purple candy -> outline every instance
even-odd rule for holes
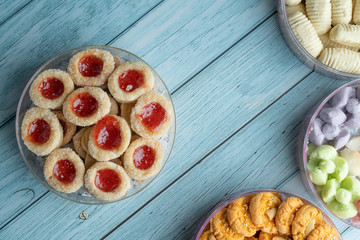
[[[309,139],[313,144],[317,146],[322,145],[326,143],[326,140],[324,135],[321,130],[324,123],[323,122],[320,118],[316,118],[314,121],[312,130],[309,135]]]
[[[328,140],[332,140],[336,138],[339,134],[340,132],[340,128],[337,126],[329,124],[325,124],[322,128],[322,132],[326,139]]]
[[[319,115],[322,120],[326,123],[328,123],[332,125],[338,126],[343,123],[344,123],[346,119],[346,115],[345,114],[340,108],[334,107],[328,107],[322,109]]]
[[[331,106],[341,108],[345,106],[350,98],[353,97],[355,97],[355,89],[351,87],[346,87],[333,96],[329,101]]]
[[[360,115],[355,115],[355,116],[351,114],[347,114],[347,118],[346,122],[343,125],[347,127],[354,128],[360,128]]]
[[[350,139],[350,132],[345,128],[343,128],[339,134],[332,142],[332,144],[337,150],[345,146]]]
[[[356,115],[360,113],[360,101],[356,98],[350,98],[348,101],[347,106],[346,104],[346,109],[348,113],[350,113],[354,115]]]

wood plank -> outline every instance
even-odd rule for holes
[[[175,102],[178,119],[178,135],[175,148],[172,157],[162,173],[147,190],[136,196],[136,202],[132,199],[115,204],[103,206],[85,206],[65,201],[52,194],[47,195],[28,208],[21,216],[8,224],[2,231],[5,236],[26,223],[27,229],[21,234],[34,237],[41,236],[38,226],[46,227],[47,231],[55,236],[66,233],[65,238],[76,237],[100,237],[126,218],[162,190],[220,143],[253,118],[310,72],[310,70],[300,63],[283,42],[274,16],[266,22],[210,66],[199,74],[174,95]],[[63,219],[63,226],[61,230],[47,223],[52,222],[56,219]],[[78,214],[84,210],[89,213],[89,219],[84,221],[77,219]],[[279,62],[275,65],[261,63],[262,59],[269,59],[273,62]],[[279,76],[278,72],[285,73]],[[60,208],[64,210],[54,210]],[[99,227],[103,231],[98,231]],[[251,46],[259,46],[255,48]]]
[[[297,169],[295,158],[295,145],[300,123],[309,108],[322,97],[318,90],[325,92],[331,92],[335,86],[341,85],[339,81],[328,79],[317,74],[311,74],[311,76],[304,80],[273,105],[267,109],[224,144],[199,163],[177,182],[113,232],[107,239],[115,239],[119,236],[125,239],[131,238],[136,239],[191,239],[198,221],[218,202],[229,194],[247,189],[258,188],[274,188],[280,185],[284,178],[291,176]],[[131,226],[138,226],[140,218],[142,223],[141,231]],[[244,112],[243,108],[237,112]],[[304,188],[300,184],[298,188]],[[226,124],[221,126],[227,128]]]
[[[223,1],[216,1],[209,5],[204,2],[198,2],[190,7],[187,3],[185,7],[186,11],[182,11],[183,16],[176,16],[183,20],[178,23],[174,21],[172,17],[175,13],[166,14],[169,9],[179,9],[181,6],[179,1],[171,1],[171,5],[165,4],[160,6],[148,15],[144,19],[122,36],[119,40],[126,37],[129,43],[131,38],[138,39],[135,34],[142,33],[153,32],[151,24],[157,25],[168,21],[155,16],[160,16],[171,19],[171,25],[167,26],[163,34],[158,36],[154,39],[149,36],[145,37],[150,39],[143,44],[135,45],[138,52],[144,49],[145,53],[151,50],[148,46],[156,47],[160,42],[165,41],[173,35],[177,38],[183,37],[182,29],[189,29],[194,30],[206,25],[206,31],[215,31],[215,34],[207,34],[209,38],[204,44],[210,48],[216,49],[216,51],[211,51],[210,55],[201,60],[199,58],[196,62],[192,61],[192,66],[191,71],[195,72],[202,68],[206,63],[211,61],[212,57],[224,50],[229,46],[240,36],[244,36],[248,32],[251,27],[271,13],[271,9],[275,7],[271,3],[271,8],[265,7],[270,4],[266,0],[255,4],[250,2],[243,2],[244,5],[239,6],[239,1],[232,1],[233,7],[237,6],[238,9],[248,9],[242,12],[236,11],[229,12],[225,11],[226,15],[222,18],[218,17],[218,13],[215,9],[220,6]],[[194,49],[191,39],[187,39],[187,42],[177,41],[169,45],[167,51],[161,51],[166,54],[163,58],[166,59],[173,54],[180,54],[172,51],[172,47],[177,47],[180,43],[180,47],[185,49],[188,48],[194,50],[192,57],[206,49]],[[239,31],[239,36],[234,34],[232,37],[225,37],[217,32],[220,27],[226,32],[234,32],[236,27]],[[179,61],[180,67],[175,67],[174,64],[176,65],[173,59],[167,61],[169,61],[169,68],[182,69],[183,72],[187,72],[189,69],[184,68]],[[181,73],[180,77],[176,79],[177,83],[173,85],[170,89],[174,90],[178,85],[187,80]],[[216,19],[219,23],[219,27],[213,29],[211,24],[205,23],[209,19]],[[239,19],[248,19],[251,15],[252,19],[248,20],[239,30],[236,26],[239,24]],[[39,192],[35,188],[34,191],[38,193],[34,199],[35,202],[38,196],[42,196],[43,191]],[[191,21],[193,15],[198,16],[201,20]],[[215,35],[220,35],[215,42],[214,38]],[[227,22],[227,26],[223,24],[224,18]],[[4,196],[9,196],[13,192],[9,192]],[[219,46],[221,42],[227,44]],[[156,58],[162,58],[159,54]],[[27,173],[25,168],[21,170]],[[163,61],[162,66],[167,64]],[[132,37],[127,37],[128,33]],[[231,3],[228,0],[226,4]],[[180,56],[175,59],[181,59]],[[189,11],[192,15],[188,15]],[[182,45],[185,43],[189,45]],[[208,41],[208,45],[205,44]],[[171,84],[173,82],[167,82]]]
[[[275,11],[275,3],[271,1],[239,1],[235,0],[229,1],[218,0],[204,1],[177,1],[171,0],[163,3],[151,12],[133,27],[123,33],[117,40],[113,41],[111,45],[128,50],[142,57],[156,69],[166,82],[170,90],[174,90],[180,86],[212,60],[250,31],[253,27]],[[15,31],[11,28],[4,29],[0,27],[0,40],[6,41],[7,45],[15,43],[10,50],[4,53],[0,50],[1,56],[7,56],[6,61],[0,61],[0,67],[4,74],[3,88],[0,89],[0,99],[8,99],[0,108],[0,123],[14,114],[16,104],[21,92],[27,81],[35,71],[37,67],[52,56],[68,48],[84,45],[95,44],[105,44],[128,26],[141,12],[133,12],[135,8],[145,9],[149,4],[141,3],[136,0],[136,5],[122,6],[117,9],[114,3],[105,8],[97,6],[91,7],[91,3],[86,3],[80,8],[72,4],[80,4],[80,2],[68,3],[61,7],[59,12],[53,13],[47,17],[41,14],[51,11],[44,5],[40,10],[31,12],[30,17],[24,19],[33,25],[33,15],[41,15],[42,20],[32,28],[28,26],[15,26]],[[48,38],[48,34],[53,34],[53,25],[59,25],[60,27],[56,36]],[[25,28],[30,28],[23,37],[17,35]],[[98,16],[89,23],[85,19],[94,15]],[[93,31],[94,25],[102,26],[99,31]],[[70,17],[65,19],[61,16],[67,12]],[[1,36],[4,31],[10,39]],[[33,42],[40,43],[34,46]],[[6,49],[11,46],[2,46]],[[38,46],[47,46],[42,49]],[[72,28],[70,33],[68,26]],[[17,66],[21,66],[21,72]],[[96,11],[92,8],[101,9]],[[75,27],[72,21],[76,22]]]
[[[4,1],[0,1],[0,25],[1,25],[15,15],[20,13],[22,9],[26,7],[32,0],[15,1],[7,0],[2,0]]]
[[[99,45],[104,45],[113,39],[116,35],[127,28],[161,1],[158,0],[124,1],[109,0],[105,1],[38,1],[31,3],[31,7],[23,9],[21,14],[16,15],[0,27],[0,69],[2,73],[2,86],[0,89],[0,99],[3,103],[0,108],[0,125],[5,121],[14,116],[17,103],[21,93],[26,84],[34,72],[38,68],[52,57],[67,49],[73,48],[79,46],[96,44]]]

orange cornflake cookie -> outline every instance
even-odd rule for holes
[[[245,240],[257,240],[259,239],[253,236],[251,237],[245,237]]]
[[[276,226],[278,230],[281,234],[291,235],[291,225],[295,216],[296,211],[298,211],[298,209],[304,205],[303,201],[300,199],[296,197],[288,197],[286,200],[281,203],[276,214],[275,221]]]
[[[107,200],[115,200],[120,198],[125,195],[131,186],[130,179],[123,168],[117,164],[110,162],[97,162],[91,167],[86,171],[85,178],[85,186],[89,193],[95,197],[100,199]]]
[[[29,109],[26,113],[22,122],[21,131],[22,138],[24,142],[28,149],[37,155],[42,156],[48,155],[52,151],[56,148],[60,146],[63,140],[63,130],[59,121],[55,114],[50,111],[51,110],[35,107]]]
[[[133,102],[145,93],[151,91],[154,87],[155,82],[153,73],[151,69],[146,65],[140,62],[126,62],[118,66],[108,79],[108,87],[110,92],[115,99],[119,102]]]
[[[119,110],[119,106],[115,99],[113,97],[112,98],[110,94],[108,94],[110,101],[110,110],[109,115],[118,115]]]
[[[121,154],[123,154],[129,145],[131,136],[130,128],[127,123],[124,119],[118,116],[114,115],[107,115],[98,121],[94,126],[91,131],[89,140],[88,145],[88,151],[92,157],[99,161],[107,161],[116,158],[120,157]]]
[[[91,87],[84,87],[76,90],[69,95],[64,103],[63,108],[63,112],[66,119],[70,122],[76,125],[81,126],[87,126],[91,125],[95,123],[104,116],[110,112],[110,100],[106,92],[104,92],[101,88]]]
[[[317,227],[312,231],[311,232],[306,239],[309,240],[317,240],[321,239],[332,240],[337,240],[337,234],[335,230],[335,229],[328,225],[322,224]]]
[[[29,92],[30,97],[34,104],[42,108],[46,108],[55,109],[61,107],[66,98],[74,89],[74,83],[69,74],[63,71],[56,69],[49,69],[39,74],[36,78],[31,85]]]
[[[250,201],[251,199],[254,195],[250,195],[238,199],[230,203],[227,209],[227,219],[232,229],[246,237],[250,237],[256,234],[257,229],[253,222],[251,220],[249,208]]]
[[[131,112],[134,107],[136,103],[136,102],[132,103],[121,103],[120,109],[120,113],[121,117],[122,117],[127,121],[130,126],[131,123],[130,118]]]
[[[123,160],[124,160],[124,168],[130,177],[136,180],[144,180],[156,174],[160,171],[162,162],[164,155],[164,151],[160,143],[156,139],[151,139],[139,138],[131,143],[129,147],[125,152]]]
[[[67,70],[68,72],[77,86],[100,86],[106,83],[107,79],[114,70],[114,57],[109,51],[97,49],[87,49],[76,54],[71,58]]]
[[[259,240],[291,240],[291,238],[289,236],[276,234],[272,234],[264,232],[260,232],[259,236]]]
[[[251,200],[250,203],[250,214],[252,221],[257,228],[265,232],[273,234],[277,234],[278,231],[275,224],[275,219],[276,213],[278,208],[281,203],[281,195],[277,193],[267,192],[257,193]]]
[[[62,127],[63,131],[63,140],[61,146],[65,145],[71,141],[76,132],[76,126],[68,121],[67,121],[62,112],[63,111],[53,111],[53,112],[57,117]]]
[[[84,134],[87,130],[88,129],[92,127],[85,127],[87,128],[83,128],[74,135],[73,139],[73,143],[74,149],[79,156],[83,159],[85,159],[87,154],[87,153],[83,148],[81,143],[82,139],[82,138]]]
[[[70,148],[63,148],[61,149],[55,149],[46,159],[44,166],[44,174],[46,179],[49,184],[57,190],[62,192],[69,193],[77,191],[83,185],[83,181],[85,170],[84,164],[80,157]]]
[[[132,110],[130,118],[131,124],[131,128],[139,135],[146,138],[159,138],[165,134],[171,125],[174,114],[170,101],[162,94],[154,92],[150,92],[141,96],[138,100],[135,106]]]
[[[303,240],[307,239],[308,235],[318,226],[322,224],[324,224],[324,220],[322,219],[322,215],[320,210],[312,206],[308,205],[304,205],[297,211],[294,219],[292,223],[292,231],[293,239],[296,240]]]
[[[199,239],[200,240],[217,240],[213,233],[209,230],[204,232],[203,232]]]
[[[226,207],[222,209],[217,213],[214,216],[210,221],[210,228],[211,230],[214,234],[217,240],[225,240],[229,239],[234,240],[243,240],[244,236],[240,234],[235,232],[230,226],[227,220],[227,209]]]

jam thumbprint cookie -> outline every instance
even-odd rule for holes
[[[38,75],[31,85],[29,93],[31,99],[37,107],[55,109],[61,107],[66,98],[74,89],[74,84],[71,78],[68,73],[57,69],[51,69],[45,71]]]
[[[55,114],[50,111],[51,110],[41,108],[33,107],[27,111],[22,122],[21,130],[22,138],[24,142],[28,149],[37,155],[43,156],[47,155],[56,148],[60,146],[63,140],[63,130],[59,121]]]
[[[76,132],[76,126],[68,121],[67,121],[62,112],[63,111],[53,111],[53,112],[57,117],[62,127],[63,131],[63,140],[61,146],[63,146],[70,142]]]
[[[164,152],[162,147],[160,143],[155,139],[151,139],[139,138],[131,143],[129,147],[126,151],[124,155],[124,167],[126,171],[130,177],[136,180],[144,180],[156,174],[160,171],[162,161],[164,156]]]
[[[69,193],[77,191],[83,185],[83,181],[85,172],[85,167],[83,162],[79,156],[70,148],[62,148],[56,149],[46,158],[44,165],[44,174],[47,181],[51,186],[57,190],[62,192]]]
[[[69,63],[67,70],[77,86],[100,86],[106,83],[107,79],[114,70],[114,57],[109,51],[97,49],[88,49],[83,51],[79,52],[72,57]]]
[[[118,116],[114,115],[107,115],[98,121],[94,126],[91,131],[88,143],[88,150],[90,154],[94,158],[99,161],[107,161],[116,158],[120,157],[128,147],[130,142],[131,134],[130,128],[127,123],[124,119]]]
[[[131,128],[139,135],[146,138],[159,138],[165,134],[169,128],[171,124],[174,115],[171,103],[165,96],[159,93],[155,92],[151,92],[143,95],[139,98],[135,106],[132,110],[130,117],[131,124]]]
[[[87,126],[91,125],[95,123],[104,116],[110,112],[110,100],[106,92],[99,88],[93,87],[83,87],[85,88],[80,88],[71,93],[66,100],[63,106],[63,112],[66,119],[70,122],[76,125],[81,126]]]
[[[108,80],[108,87],[110,92],[115,99],[119,102],[133,102],[145,93],[151,91],[154,87],[154,77],[152,71],[149,67],[142,63],[138,62],[126,62],[117,67],[111,75]]]
[[[91,167],[86,171],[85,178],[85,186],[89,193],[95,197],[100,199],[107,200],[115,200],[120,198],[127,193],[131,185],[130,179],[124,169],[119,165],[112,162],[97,162]]]

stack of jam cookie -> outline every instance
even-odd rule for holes
[[[281,194],[274,192],[260,192],[260,193],[249,195],[239,198],[232,202],[215,214],[206,227],[201,235],[200,240],[217,240],[224,239],[241,240],[245,239],[254,240],[288,240],[292,239],[297,240],[316,240],[320,239],[337,240],[337,233],[334,228],[326,224],[319,209],[306,203],[299,198],[291,196],[283,200]]]
[[[152,70],[142,62],[127,62],[112,55],[109,51],[92,48],[77,53],[70,59],[67,71],[52,69],[44,71],[38,75],[31,85],[29,94],[31,99],[36,106],[31,108],[26,112],[22,122],[21,131],[22,139],[30,151],[39,156],[44,156],[44,177],[52,187],[61,192],[70,193],[77,191],[84,185],[88,192],[94,197],[105,200],[116,200],[125,195],[131,187],[131,179],[142,182],[157,174],[160,170],[164,156],[164,151],[159,139],[166,134],[174,118],[173,108],[169,99],[162,94],[154,91],[155,82]]]

